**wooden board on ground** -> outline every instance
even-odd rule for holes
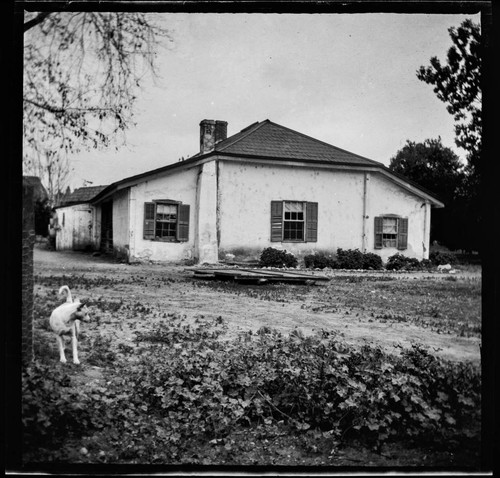
[[[212,268],[214,269],[199,268],[201,269],[189,269],[194,273],[193,277],[208,280],[230,280],[242,283],[254,283],[261,284],[275,282],[306,283],[314,283],[322,281],[329,281],[330,279],[323,275],[318,275],[296,271],[286,271],[266,269],[243,269],[239,268],[231,269],[227,268],[221,269]]]

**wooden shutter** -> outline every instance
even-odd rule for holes
[[[375,234],[374,247],[376,249],[381,249],[383,246],[383,217],[375,217],[374,220],[374,230]]]
[[[281,242],[283,234],[283,201],[271,201],[271,242]]]
[[[150,240],[154,239],[155,235],[155,212],[156,208],[155,203],[151,202],[145,202],[144,205],[144,233],[143,235],[144,239]]]
[[[179,204],[178,207],[178,219],[177,236],[177,240],[180,241],[185,242],[189,240],[189,225],[190,207],[189,205]]]
[[[318,203],[314,202],[306,202],[306,234],[305,238],[306,242],[317,242],[318,218]]]
[[[400,218],[399,217],[398,222],[397,248],[400,250],[403,250],[407,248],[408,232],[408,218]]]

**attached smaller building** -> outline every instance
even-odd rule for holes
[[[55,207],[56,217],[56,250],[95,250],[99,249],[101,236],[100,231],[100,221],[98,217],[96,209],[90,202],[94,197],[106,188],[106,186],[95,186],[91,187],[84,187],[76,189],[73,193],[64,196],[59,204]]]

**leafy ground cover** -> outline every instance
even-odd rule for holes
[[[26,461],[34,463],[129,463],[216,465],[433,466],[475,469],[479,466],[480,398],[479,342],[481,290],[479,276],[405,275],[334,274],[326,287],[278,285],[252,286],[194,280],[185,268],[150,265],[131,266],[76,254],[45,253],[36,255],[35,343],[37,362],[23,379]],[[61,301],[56,292],[63,283],[70,286],[75,296],[87,300],[93,321],[85,325],[80,350],[81,366],[57,363],[57,346],[48,328],[48,315]]]

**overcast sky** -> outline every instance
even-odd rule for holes
[[[71,188],[83,186],[84,179],[100,186],[175,162],[182,156],[186,158],[199,151],[199,123],[203,118],[228,121],[228,137],[256,121],[269,120],[352,152],[388,165],[391,157],[409,140],[418,142],[441,136],[443,143],[463,158],[463,151],[455,147],[453,121],[443,102],[438,100],[431,86],[417,79],[416,70],[434,55],[444,61],[451,42],[447,28],[458,26],[466,17],[480,23],[480,15],[430,14],[219,14],[157,13],[152,15],[170,30],[172,41],[158,54],[159,80],[145,82],[136,105],[136,127],[127,132],[127,145],[118,150],[84,152],[72,157]]]

